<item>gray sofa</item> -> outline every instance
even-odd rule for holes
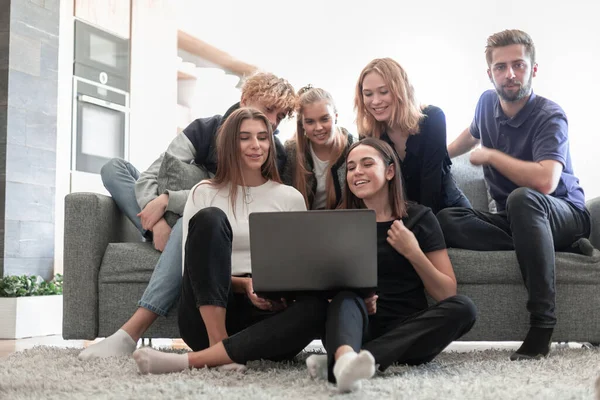
[[[91,339],[111,335],[131,316],[149,280],[159,255],[149,243],[140,243],[140,236],[133,226],[119,211],[110,197],[89,193],[74,193],[67,196],[65,202],[64,297],[63,338],[68,339]],[[517,341],[523,339],[528,329],[528,314],[525,309],[526,293],[513,251],[480,252],[456,249],[449,249],[459,285],[459,292],[472,298],[478,308],[479,316],[476,325],[462,340],[483,341]],[[596,250],[592,257],[569,253],[557,253],[557,315],[559,321],[553,339],[557,341],[574,341],[600,343],[600,252]],[[459,185],[476,208],[486,210],[488,206],[487,193],[481,169],[471,165],[464,156],[454,160],[453,173]],[[146,334],[147,338],[179,338],[175,309],[165,318],[159,318]],[[591,240],[596,248],[600,248],[600,197],[587,202],[594,222]]]

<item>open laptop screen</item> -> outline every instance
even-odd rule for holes
[[[333,293],[345,289],[355,290],[363,294],[373,293],[377,285],[377,243],[375,213],[371,210],[324,210],[318,211],[254,213],[249,215],[250,240],[253,286],[256,293],[266,298],[293,297],[299,293],[322,292]]]

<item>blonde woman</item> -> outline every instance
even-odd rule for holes
[[[330,93],[320,88],[314,88],[310,86],[300,89],[297,108],[297,129],[295,138],[286,142],[287,163],[282,178],[284,183],[295,187],[303,196],[308,209],[334,209],[340,204],[343,190],[345,185],[345,158],[348,148],[353,142],[353,138],[347,130],[337,125],[337,110],[333,98]]]
[[[451,174],[451,162],[447,152],[445,115],[440,108],[433,106],[423,106],[417,102],[414,90],[405,71],[400,64],[388,57],[371,61],[362,71],[357,83],[355,97],[355,109],[357,113],[357,126],[361,136],[380,138],[392,146],[400,160],[403,181],[408,199],[431,208],[435,214],[440,210],[449,207],[471,207],[468,200],[457,186]]]

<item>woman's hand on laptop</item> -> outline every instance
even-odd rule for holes
[[[280,311],[286,308],[287,308],[287,303],[285,299],[283,298],[282,297],[279,301],[269,300],[270,301],[272,306],[271,310],[274,311]]]
[[[254,306],[262,310],[272,310],[273,308],[271,301],[260,297],[254,293],[251,277],[246,280],[246,294]]]
[[[364,299],[365,303],[367,307],[368,314],[371,315],[375,314],[377,310],[377,306],[376,301],[377,303],[378,296],[377,294],[373,294],[373,295],[369,297]]]

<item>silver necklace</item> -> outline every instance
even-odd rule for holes
[[[250,187],[246,187],[245,190],[245,195],[244,200],[246,204],[250,204],[253,200],[252,194],[251,193],[251,189]]]

